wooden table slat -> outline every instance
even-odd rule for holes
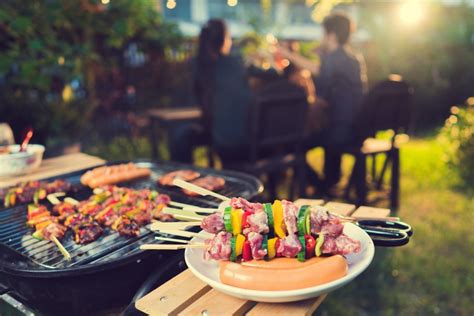
[[[207,315],[211,316],[218,315],[243,315],[253,307],[256,303],[252,301],[245,300],[227,295],[215,290],[211,290],[198,299],[193,304],[182,311],[179,315]]]
[[[82,153],[74,153],[44,160],[38,169],[31,173],[15,177],[5,178],[0,178],[0,188],[14,185],[20,182],[43,179],[77,171],[83,169],[100,165],[106,163],[103,159]]]
[[[370,217],[379,218],[388,217],[390,214],[390,209],[361,206],[351,215],[354,217]]]
[[[319,306],[323,302],[327,295],[327,293],[316,298],[307,299],[307,300],[293,302],[283,303],[259,303],[246,314],[246,316],[273,315],[271,316],[302,316],[311,315]]]
[[[176,315],[211,289],[207,284],[195,277],[189,269],[187,269],[142,298],[135,303],[135,307],[139,310],[150,315]]]
[[[332,209],[332,211],[338,214],[346,216],[349,216],[355,211],[356,207],[355,205],[346,203],[334,202],[329,202],[325,204],[325,206],[331,209]]]

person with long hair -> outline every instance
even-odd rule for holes
[[[194,143],[201,142],[212,144],[213,149],[217,151],[222,161],[234,160],[243,157],[246,153],[245,149],[248,144],[248,119],[252,98],[252,93],[249,86],[247,72],[242,60],[239,56],[231,55],[232,40],[226,24],[222,19],[210,19],[202,28],[199,37],[197,56],[193,62],[193,90],[196,101],[202,109],[202,127],[200,131],[193,127],[176,129],[173,146],[170,159],[183,162],[190,162]]]

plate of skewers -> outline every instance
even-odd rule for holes
[[[164,212],[172,213],[175,218],[192,221],[188,223],[156,223],[152,228],[164,234],[175,236],[192,237],[189,241],[164,237],[156,237],[163,240],[178,242],[176,244],[142,245],[142,249],[170,250],[175,249],[185,249],[185,259],[189,269],[200,279],[216,289],[229,295],[250,300],[264,302],[288,302],[312,298],[334,290],[352,281],[370,265],[374,255],[374,244],[370,236],[359,226],[344,220],[324,207],[318,206],[305,206],[299,207],[290,201],[276,200],[272,203],[252,203],[242,198],[227,198],[191,185],[180,180],[175,180],[174,184],[202,195],[212,195],[223,200],[218,209],[202,209],[189,207],[178,210],[165,208]],[[200,225],[203,231],[196,233],[183,230],[185,227]],[[210,213],[206,217],[198,213]]]

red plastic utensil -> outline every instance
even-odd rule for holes
[[[27,132],[23,141],[20,147],[20,152],[22,152],[26,151],[27,146],[31,139],[33,135],[33,129],[30,128]]]

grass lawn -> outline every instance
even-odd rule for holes
[[[413,140],[403,146],[401,152],[401,205],[398,215],[413,226],[414,235],[407,246],[399,248],[377,248],[375,258],[369,269],[349,285],[331,294],[318,310],[316,315],[474,315],[474,235],[472,230],[474,223],[474,203],[473,192],[460,189],[456,175],[450,172],[443,160],[443,149],[433,138]],[[319,151],[309,154],[310,162],[316,165],[321,157]],[[345,159],[345,170],[351,162]]]

